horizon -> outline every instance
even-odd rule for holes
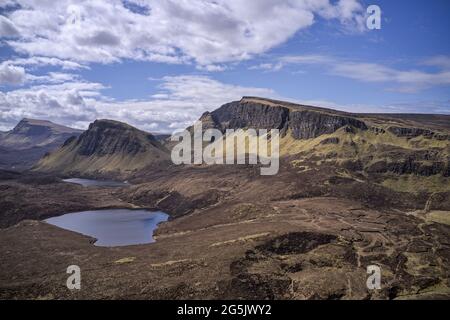
[[[416,114],[450,114],[450,47],[446,33],[450,26],[445,14],[450,8],[449,1],[378,1],[345,0],[310,3],[302,0],[289,0],[242,4],[234,1],[195,1],[195,5],[167,0],[156,3],[144,0],[86,1],[61,1],[55,4],[29,0],[7,0],[0,4],[0,131],[10,130],[22,118],[43,119],[78,129],[85,129],[92,120],[102,118],[125,122],[145,131],[167,133],[187,127],[204,113],[243,96],[256,96],[353,113]],[[368,5],[377,5],[381,10],[381,30],[369,30],[366,25]]]
[[[331,111],[336,111],[351,115],[352,114],[356,115],[379,116],[399,115],[428,116],[445,116],[450,117],[450,114],[428,113],[393,113],[395,112],[387,113],[378,112],[372,113],[360,113],[322,107],[317,105],[310,105],[298,104],[293,102],[273,99],[271,98],[251,96],[243,96],[240,100],[230,101],[231,102],[235,102],[240,101],[246,98],[255,98],[263,100],[269,100],[282,103],[286,103],[293,104],[305,107],[317,108],[326,110]],[[88,129],[89,125],[94,123],[96,121],[114,121],[129,125],[131,124],[117,119],[99,118],[95,118],[88,122],[87,126],[83,128],[78,128],[72,127],[65,125],[43,118],[22,118],[14,125],[8,130],[0,132],[7,132],[13,129],[21,122],[25,120],[32,120],[49,122],[53,124],[65,126],[72,129],[80,130],[84,131]],[[152,134],[165,135],[170,135],[177,131],[150,131],[136,127],[138,129]],[[221,107],[220,105],[215,109],[205,111],[206,113],[210,113],[217,109]],[[185,128],[191,126],[200,119],[196,119]]]
[[[351,112],[335,109],[326,108],[318,106],[310,105],[298,104],[293,102],[273,99],[271,98],[251,96],[244,96],[239,100],[231,101],[229,102],[234,102],[241,101],[247,98],[255,98],[263,100],[268,100],[282,103],[286,103],[293,104],[305,107],[317,108],[322,109],[329,111],[336,111],[351,115],[353,114],[358,115],[377,116],[402,115],[425,116],[446,116],[450,118],[450,114],[428,113],[380,113],[363,113]],[[49,122],[56,125],[60,125],[69,128],[83,131],[88,130],[89,125],[90,125],[97,121],[114,121],[125,124],[132,125],[127,122],[115,119],[99,118],[92,119],[85,128],[78,128],[72,127],[65,125],[60,124],[50,120],[42,118],[22,118],[14,125],[8,130],[4,131],[0,131],[4,133],[10,131],[16,127],[20,122],[28,120],[34,121],[38,121]],[[138,129],[145,132],[155,135],[172,135],[175,131],[149,131],[136,127]],[[195,120],[186,127],[187,128],[193,125],[197,121],[200,119]],[[210,113],[217,109],[221,107],[219,105],[216,109],[210,110],[204,112]]]

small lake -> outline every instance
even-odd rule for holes
[[[48,223],[64,229],[90,236],[97,239],[94,245],[105,247],[121,246],[141,244],[146,244],[154,242],[153,234],[159,223],[163,222],[168,220],[168,215],[160,211],[154,212],[143,210],[115,209],[106,209],[108,210],[86,211],[66,214],[58,217],[55,217],[45,220]]]
[[[128,186],[130,185],[126,182],[117,181],[109,180],[100,180],[88,179],[72,178],[70,179],[64,179],[63,181],[65,182],[77,184],[87,187],[92,186],[115,187],[123,187]]]

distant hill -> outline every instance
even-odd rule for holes
[[[41,159],[34,170],[63,174],[80,175],[86,176],[89,175],[98,175],[121,176],[127,175],[153,164],[165,161],[171,159],[168,150],[151,134],[143,131],[121,122],[110,120],[97,120],[90,125],[88,130],[83,133],[77,138],[75,137],[65,142],[63,146],[57,150]]]
[[[22,170],[27,169],[34,165],[42,156],[63,144],[69,137],[81,135],[82,131],[53,123],[49,121],[30,119],[22,119],[11,131],[0,133],[0,168],[5,169],[9,169]]]

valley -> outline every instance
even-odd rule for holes
[[[260,165],[173,165],[170,160],[171,142],[115,121],[103,120],[93,122],[87,131],[62,143],[60,147],[37,162],[30,171],[19,172],[0,171],[0,299],[365,299],[418,299],[450,297],[450,193],[449,187],[450,165],[450,117],[435,115],[393,115],[355,114],[255,97],[245,97],[201,116],[205,128],[228,129],[280,129],[280,169],[276,176],[260,176]],[[143,209],[166,212],[171,218],[159,225],[154,234],[155,243],[120,247],[100,247],[92,245],[95,239],[48,224],[42,220],[68,213],[101,209]],[[83,291],[70,291],[65,286],[67,265],[80,265],[83,279]],[[366,286],[368,265],[379,265],[382,271],[382,290],[370,291]],[[126,186],[80,185],[63,181],[72,178],[128,181]]]

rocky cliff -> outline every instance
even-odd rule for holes
[[[124,123],[110,120],[97,120],[89,126],[88,130],[84,132],[77,138],[71,138],[65,142],[61,148],[43,158],[34,169],[40,171],[53,172],[74,175],[114,175],[121,176],[126,175],[155,163],[162,162],[169,159],[169,153],[157,139],[151,134],[137,129]]]
[[[351,116],[335,111],[319,108],[309,107],[260,98],[245,97],[240,101],[232,102],[225,105],[210,114],[211,119],[215,122],[215,127],[224,131],[227,129],[248,128],[261,129],[277,129],[281,130],[282,134],[286,134],[289,129],[295,139],[306,139],[315,138],[321,135],[333,133],[340,128],[349,125],[366,131],[367,127],[365,123]]]
[[[256,97],[245,97],[241,100],[229,103],[212,112],[205,113],[200,119],[204,128],[216,128],[224,132],[228,129],[252,128],[257,129],[279,129],[281,133],[281,155],[296,158],[296,163],[315,161],[325,161],[346,164],[349,168],[369,174],[375,173],[402,175],[412,175],[428,177],[436,175],[449,176],[450,131],[442,122],[449,116],[429,115],[412,115],[366,114],[347,113],[340,111]]]

